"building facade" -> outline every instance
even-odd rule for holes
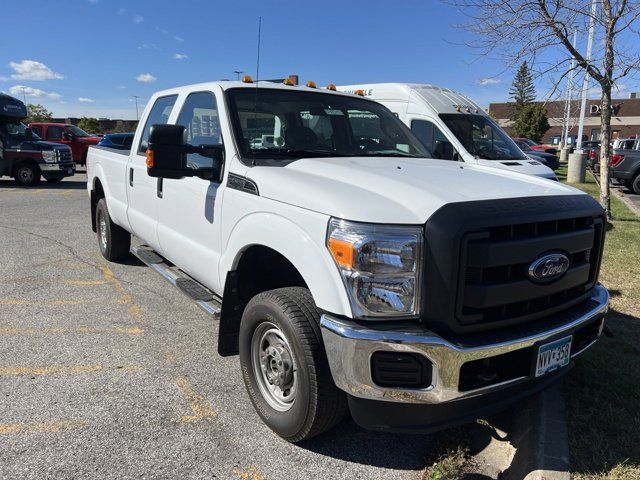
[[[626,138],[640,135],[640,98],[629,98],[625,99],[612,99],[613,111],[611,123],[612,133],[612,138]],[[545,104],[549,120],[550,128],[543,137],[542,143],[558,144],[562,133],[565,101],[550,101]],[[600,140],[600,100],[587,100],[583,133],[583,140]],[[489,113],[508,133],[512,124],[511,119],[514,103],[492,103],[489,107]],[[571,112],[569,124],[569,136],[576,138],[578,131],[578,118],[580,110],[580,100],[573,100],[571,104]]]

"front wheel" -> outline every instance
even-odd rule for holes
[[[240,360],[243,379],[251,400],[259,416],[273,431],[290,442],[298,442],[313,437],[331,428],[341,420],[346,410],[346,395],[336,387],[333,381],[322,341],[319,324],[320,314],[308,289],[299,287],[290,287],[260,293],[251,300],[244,311],[241,322],[239,341]]]
[[[96,209],[96,229],[100,251],[104,258],[110,261],[114,261],[122,258],[128,255],[131,241],[131,237],[130,233],[112,221],[110,217],[105,199],[101,198],[98,202]]]
[[[16,169],[14,174],[14,178],[17,183],[22,186],[32,186],[37,185],[40,181],[40,171],[38,167],[34,164],[30,162],[26,162],[19,165]]]

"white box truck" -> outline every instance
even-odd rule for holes
[[[413,132],[436,158],[483,165],[557,180],[553,171],[538,160],[528,157],[496,122],[474,102],[462,94],[449,89],[427,84],[388,83],[337,86],[339,91],[361,95],[381,103],[397,115]]]

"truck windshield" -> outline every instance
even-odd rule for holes
[[[492,120],[484,115],[466,114],[440,114],[441,118],[467,151],[477,158],[489,160],[524,160],[526,157],[507,134]]]
[[[317,157],[378,156],[431,158],[430,154],[405,126],[388,110],[380,104],[360,98],[340,95],[277,89],[259,89],[238,88],[229,90],[228,95],[231,115],[242,156],[246,158],[284,160],[313,156]]]
[[[19,122],[0,122],[0,132],[1,136],[6,138],[7,140],[18,143],[21,142],[26,141],[26,133],[27,127],[23,123]],[[40,139],[34,132],[33,139]]]
[[[87,137],[91,136],[91,135],[78,127],[74,125],[70,125],[66,127],[68,131],[77,137]]]

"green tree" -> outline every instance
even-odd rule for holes
[[[509,92],[510,98],[515,102],[514,117],[518,116],[525,105],[529,104],[535,100],[536,96],[535,88],[529,67],[525,60],[520,66],[517,72]]]
[[[515,119],[512,127],[514,136],[528,138],[538,143],[550,127],[547,114],[546,109],[542,104],[534,103],[530,103],[524,105]]]
[[[82,117],[79,121],[77,126],[83,130],[89,133],[98,133],[102,130],[99,122],[97,119],[90,117]]]
[[[43,105],[39,104],[27,104],[27,110],[28,116],[26,117],[25,122],[27,124],[35,122],[46,122],[52,120],[52,112],[46,109]]]

